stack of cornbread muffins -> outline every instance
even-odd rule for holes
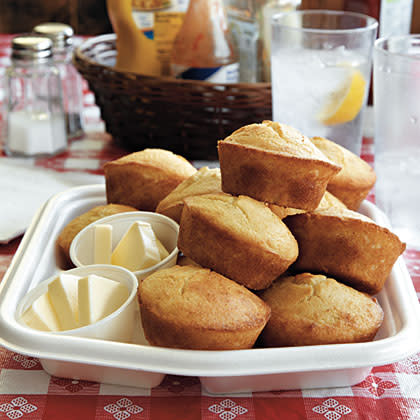
[[[220,169],[202,168],[198,171],[182,157],[161,149],[146,149],[107,163],[104,167],[108,205],[93,209],[71,222],[60,235],[58,243],[65,255],[74,235],[89,223],[112,212],[136,210],[156,211],[177,221],[180,225],[178,248],[182,252],[176,266],[156,272],[140,282],[138,293],[143,328],[149,344],[175,348],[209,350],[226,350],[252,348],[255,344],[266,347],[312,345],[369,341],[374,338],[383,321],[383,311],[374,296],[382,289],[395,261],[406,247],[396,235],[357,211],[377,179],[371,167],[351,152],[324,138],[309,138],[290,126],[269,121],[242,127],[218,143]]]

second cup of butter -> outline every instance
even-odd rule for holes
[[[108,265],[91,265],[58,273],[41,283],[24,296],[17,310],[16,316],[22,324],[34,329],[42,331],[48,331],[58,334],[125,342],[132,342],[134,330],[138,321],[138,310],[137,293],[138,281],[132,272],[121,267]]]

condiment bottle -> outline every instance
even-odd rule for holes
[[[160,76],[160,64],[158,60],[155,46],[153,40],[148,38],[138,27],[133,17],[132,10],[132,0],[107,0],[107,10],[113,28],[117,36],[117,53],[115,69],[119,71],[130,72],[152,76]]]
[[[191,0],[182,25],[174,42],[171,58],[171,69],[172,75],[178,78],[187,79],[203,80],[218,83],[234,83],[238,81],[239,75],[239,63],[233,45],[222,0]]]
[[[107,9],[114,31],[117,35],[117,56],[115,68],[119,71],[127,71],[152,76],[168,76],[170,72],[170,55],[175,37],[182,23],[187,5],[187,0],[107,0]]]
[[[60,77],[58,69],[54,66],[52,58],[52,41],[48,38],[35,35],[19,35],[12,40],[12,65],[6,69],[5,80],[5,98],[4,102],[5,112],[5,122],[2,135],[5,153],[12,156],[45,156],[57,154],[67,148],[67,140],[63,108]]]
[[[73,43],[73,30],[69,25],[51,22],[38,25],[34,27],[33,32],[50,38],[53,43],[53,60],[60,73],[62,85],[63,103],[65,115],[67,136],[70,139],[81,137],[83,133],[83,101],[82,78],[72,63]]]

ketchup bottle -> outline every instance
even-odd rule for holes
[[[174,42],[171,58],[171,74],[175,77],[183,79],[190,79],[208,81],[216,83],[236,83],[239,79],[239,64],[228,27],[226,15],[223,5],[222,0],[191,0],[182,25]]]

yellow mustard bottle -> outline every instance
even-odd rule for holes
[[[113,28],[117,36],[117,55],[115,68],[120,71],[125,71],[152,76],[159,76],[160,72],[160,67],[154,42],[145,35],[137,26],[133,18],[132,11],[132,0],[107,0],[107,10]]]

